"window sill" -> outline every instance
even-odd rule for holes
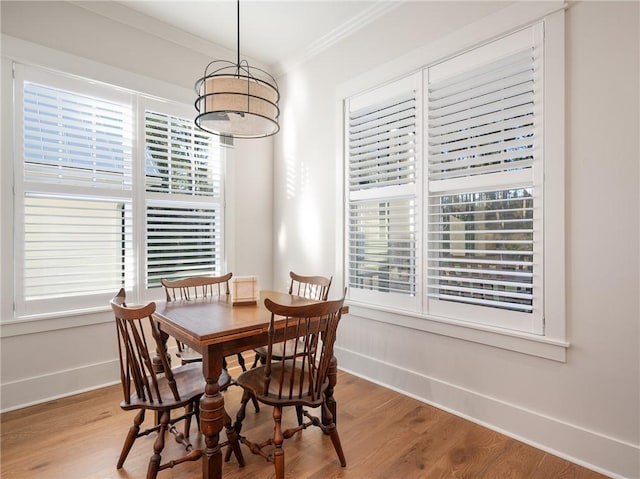
[[[371,306],[355,302],[349,302],[350,314],[372,320],[459,339],[561,362],[566,362],[566,352],[569,346],[567,342],[542,336],[511,331],[426,315]]]
[[[0,338],[39,333],[69,328],[86,326],[108,322],[113,320],[113,316],[109,307],[102,307],[98,308],[60,313],[60,315],[36,315],[0,322]]]

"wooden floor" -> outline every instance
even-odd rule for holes
[[[330,441],[317,427],[308,429],[284,442],[287,478],[416,479],[460,478],[479,479],[511,478],[516,479],[593,479],[605,477],[463,419],[340,371],[335,396],[338,403],[338,428],[347,460],[347,468],[341,468]],[[0,474],[3,479],[81,479],[144,478],[155,435],[138,439],[123,468],[118,471],[115,466],[124,438],[135,413],[119,409],[122,388],[118,385],[7,413],[1,415],[1,456]],[[224,465],[224,479],[273,477],[273,466],[242,447],[247,465],[240,469],[234,459]],[[249,438],[264,439],[273,431],[271,410],[265,407],[257,414],[249,407],[243,431]],[[191,462],[160,472],[158,479],[200,478],[200,462]],[[234,416],[240,396],[239,388],[233,387],[225,395],[226,407]],[[173,439],[168,438],[164,458],[180,451]],[[201,447],[201,437],[194,424],[191,436],[193,444]],[[295,412],[283,418],[283,423],[295,424]]]

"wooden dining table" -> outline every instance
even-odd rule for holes
[[[189,300],[169,302],[158,302],[153,316],[163,334],[172,336],[202,354],[203,358],[203,374],[205,381],[205,390],[200,402],[200,426],[206,447],[202,456],[202,479],[222,478],[222,457],[220,443],[220,433],[224,426],[225,414],[224,399],[219,389],[218,379],[222,373],[223,359],[227,356],[266,345],[268,341],[268,330],[271,319],[271,314],[264,305],[264,299],[269,298],[277,303],[289,306],[308,305],[318,301],[283,293],[270,291],[261,291],[259,301],[255,304],[233,305],[230,295],[225,295]],[[337,373],[337,363],[334,358],[329,376],[330,386],[327,396],[328,407],[335,413],[335,404],[333,394]],[[275,326],[275,335],[278,340],[292,339],[284,336],[284,328],[279,329],[284,323],[284,318],[279,321],[276,317]],[[232,429],[228,429],[227,434],[236,434]]]

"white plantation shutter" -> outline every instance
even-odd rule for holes
[[[96,97],[26,81],[23,89],[24,181],[58,185],[99,188],[131,189],[132,129],[131,105],[117,103]]]
[[[533,97],[534,91],[533,48],[529,48],[491,64],[443,81],[429,84],[429,146],[428,151],[429,177],[431,182],[442,179],[455,178],[531,167],[533,160],[533,124],[534,110]]]
[[[68,297],[70,294],[87,295],[99,293],[111,294],[125,283],[125,277],[132,273],[129,257],[132,246],[131,235],[123,235],[123,230],[131,228],[131,209],[129,201],[120,201],[71,197],[37,196],[27,195],[25,199],[24,288],[25,301]]]
[[[146,235],[146,288],[160,287],[160,279],[204,275],[218,275],[224,273],[222,224],[222,151],[218,137],[203,132],[195,127],[191,119],[150,110],[145,110],[145,121]]]
[[[349,223],[351,243],[349,252],[350,286],[356,288],[413,295],[415,295],[415,200],[411,198],[396,198],[385,201],[381,200],[352,202],[349,211],[350,219]]]
[[[419,73],[350,98],[345,102],[347,218],[347,268],[350,301],[409,311],[440,320],[454,320],[543,335],[543,150],[543,73],[542,23],[432,65]]]
[[[17,229],[16,267],[19,272],[16,276],[16,310],[19,315],[34,315],[59,311],[96,307],[103,304],[133,274],[132,238],[130,233],[132,218],[131,198],[132,180],[132,112],[130,95],[97,85],[83,89],[83,82],[36,70],[18,68],[17,97],[20,108],[17,112],[17,130],[16,206],[21,221]]]
[[[204,275],[214,275],[221,274],[223,270],[221,216],[219,208],[190,208],[150,203],[147,207],[146,217],[147,229],[147,287],[158,285],[161,278],[173,278]]]
[[[221,173],[218,140],[194,127],[193,120],[146,110],[145,115],[145,147],[146,188],[149,192],[172,193],[183,193],[189,195],[219,197],[221,193]]]
[[[349,113],[349,174],[350,191],[355,191],[393,185],[401,185],[415,182],[415,161],[416,98],[414,92],[409,92],[404,95]]]
[[[15,317],[20,318],[39,316],[65,316],[68,312],[107,309],[110,298],[123,286],[132,301],[154,300],[159,297],[160,278],[168,277],[218,274],[224,272],[224,156],[227,149],[218,138],[201,131],[193,125],[192,106],[159,100],[97,82],[14,63],[15,145]]]
[[[417,93],[418,77],[412,77],[390,86],[349,101],[347,114],[348,128],[348,187],[349,191],[348,214],[348,273],[351,298],[371,297],[371,293],[385,293],[385,297],[378,300],[384,303],[404,300],[400,299],[393,300],[390,296],[402,296],[415,300],[417,273],[416,267],[417,203],[417,134],[419,126],[419,114]]]
[[[516,311],[533,312],[533,199],[530,189],[514,189],[510,190],[430,196],[432,207],[429,213],[430,232],[429,239],[429,298],[487,306]]]
[[[453,60],[451,66],[444,62],[430,70],[427,81],[428,141],[428,189],[427,285],[428,310],[433,314],[479,322],[532,332],[542,332],[541,298],[542,212],[541,64],[541,48],[532,28],[473,51],[467,60],[464,54]],[[466,60],[469,67],[460,69]]]

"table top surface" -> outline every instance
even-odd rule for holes
[[[180,337],[190,339],[194,342],[202,345],[220,343],[233,339],[252,336],[266,332],[270,324],[271,314],[264,305],[264,299],[269,298],[276,303],[291,306],[302,306],[319,302],[286,293],[269,291],[261,291],[257,304],[239,305],[233,305],[230,295],[217,296],[190,300],[184,300],[172,302],[158,302],[153,316],[160,323],[162,328],[169,332],[178,333]]]

